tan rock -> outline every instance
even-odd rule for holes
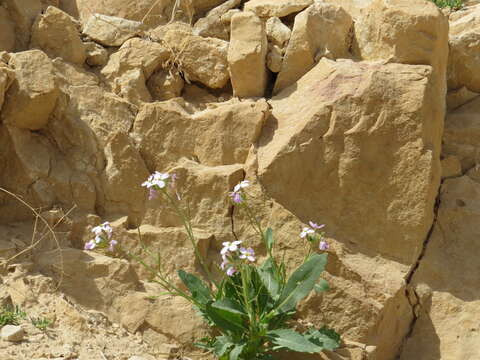
[[[480,95],[479,93],[472,92],[465,87],[456,90],[452,90],[448,91],[446,99],[447,103],[447,110],[452,111],[472,100]]]
[[[363,13],[373,0],[313,0],[319,2],[321,1],[329,3],[334,4],[341,7],[350,14],[353,19],[356,20],[361,17]]]
[[[445,126],[442,151],[445,156],[453,155],[457,157],[462,166],[464,172],[480,162],[480,121],[477,114],[480,110],[480,98],[476,98],[448,114],[445,120]]]
[[[12,342],[19,342],[23,340],[25,333],[22,327],[21,326],[11,325],[6,325],[2,327],[1,332],[1,338],[4,340]]]
[[[267,82],[266,56],[268,50],[268,46],[264,22],[254,14],[249,11],[233,15],[231,26],[231,38],[230,45],[228,49],[228,58],[229,68],[234,94],[235,96],[242,97],[259,97],[263,96],[266,88]]]
[[[15,75],[14,71],[8,67],[3,65],[0,62],[0,109],[1,111],[4,101],[5,95],[7,91],[12,83],[14,79]]]
[[[83,34],[88,36],[93,40],[105,46],[121,46],[125,41],[142,33],[142,23],[138,21],[127,20],[122,18],[98,14],[93,14],[87,20],[83,28]]]
[[[15,79],[5,100],[2,116],[5,122],[20,128],[24,128],[34,130],[40,129],[46,125],[51,114],[55,106],[59,93],[58,88],[55,82],[55,75],[54,68],[50,59],[42,52],[38,50],[32,50],[13,54],[8,65],[15,69]]]
[[[281,48],[286,46],[291,36],[291,31],[289,27],[282,23],[282,21],[277,17],[270,17],[266,22],[266,32],[268,41]]]
[[[268,114],[268,104],[263,100],[256,102],[252,101],[221,103],[207,110],[190,115],[176,102],[172,100],[167,102],[146,104],[142,107],[135,121],[134,128],[135,135],[139,142],[139,149],[149,169],[165,170],[171,168],[182,157],[197,158],[201,164],[211,166],[235,164],[244,163],[251,145],[257,140],[265,119]],[[195,141],[190,141],[194,137]]]
[[[86,53],[85,48],[80,38],[78,29],[73,19],[67,14],[54,6],[49,6],[46,11],[38,16],[32,28],[31,43],[32,47],[41,49],[51,57],[62,57],[65,61],[80,64],[84,64],[86,57]]]
[[[16,50],[20,51],[28,49],[28,45],[29,45],[32,26],[35,20],[42,10],[42,5],[40,0],[5,0],[4,3],[8,9],[9,15],[9,19],[15,24],[15,36]]]
[[[353,24],[353,20],[343,8],[332,4],[319,2],[314,4],[296,16],[292,34],[286,50],[281,70],[275,83],[274,92],[277,93],[281,90],[292,84],[312,68],[315,63],[322,57],[327,57],[333,59],[349,57],[349,50],[351,41],[350,34]]]
[[[159,101],[163,101],[171,99],[180,96],[184,86],[184,81],[180,74],[174,69],[169,70],[164,70],[158,71],[151,76],[147,83],[147,86],[154,100]]]
[[[102,178],[105,200],[105,210],[109,213],[129,214],[130,224],[138,223],[144,209],[144,204],[146,196],[145,190],[139,185],[148,177],[149,173],[140,155],[134,146],[133,142],[125,132],[116,132],[109,140],[105,148],[106,166]]]
[[[197,14],[201,14],[218,6],[219,6],[226,1],[224,0],[192,0],[192,3]]]
[[[448,53],[448,21],[436,5],[432,2],[426,2],[422,0],[415,0],[408,2],[400,0],[374,0],[364,11],[362,15],[355,24],[355,33],[356,45],[354,49],[356,55],[366,60],[387,60],[391,62],[410,64],[424,64],[433,66],[442,78],[446,68],[446,61]]]
[[[10,20],[10,16],[8,12],[4,7],[0,7],[0,51],[5,51],[10,52],[15,49],[15,28],[14,23]]]
[[[312,4],[314,0],[251,0],[244,4],[244,10],[253,12],[261,17],[283,17],[293,13],[298,12],[304,9]]]
[[[146,79],[148,79],[155,70],[161,66],[163,62],[167,61],[170,57],[170,51],[160,44],[137,38],[133,38],[125,42],[118,51],[111,55],[107,64],[102,70],[101,72],[108,80],[112,80],[130,70],[141,69]]]
[[[178,63],[180,71],[182,71],[185,77],[189,81],[197,81],[211,88],[223,88],[227,83],[230,77],[228,69],[227,52],[230,44],[226,41],[214,38],[205,38],[193,35],[189,35],[184,37],[179,46],[179,51],[176,55],[176,60]]]
[[[94,42],[85,42],[86,58],[86,63],[91,66],[103,66],[107,64],[109,57],[108,51],[98,44]]]
[[[464,11],[460,11],[450,18],[449,43],[450,50],[448,60],[448,86],[452,89],[457,89],[463,86],[474,92],[480,92],[480,76],[477,70],[479,65],[479,61],[477,55],[480,48],[479,44],[480,40],[480,4]]]
[[[281,49],[276,45],[269,44],[269,50],[267,56],[267,65],[270,70],[275,73],[277,73],[281,71],[283,60],[283,54]]]
[[[329,224],[332,237],[364,249],[407,263],[414,262],[433,220],[433,206],[440,179],[440,149],[443,118],[441,97],[436,95],[438,90],[432,77],[431,67],[360,62],[322,60],[293,86],[284,90],[270,101],[272,114],[259,141],[258,160],[258,174],[266,192],[304,221],[314,216]],[[388,93],[388,110],[381,100]],[[283,184],[289,184],[288,191],[277,181],[281,178]],[[378,148],[388,148],[388,151],[378,152]],[[375,192],[375,197],[361,197]],[[342,223],[339,218],[350,219]],[[368,219],[363,216],[367,211]]]
[[[457,157],[455,156],[447,156],[446,158],[442,159],[441,163],[442,171],[442,179],[450,178],[454,177],[458,177],[462,175],[462,171],[461,164]]]
[[[434,227],[425,252],[413,277],[411,285],[416,294],[417,306],[417,317],[411,336],[407,338],[400,360],[419,359],[476,359],[478,352],[477,345],[480,339],[479,289],[477,285],[480,280],[480,262],[471,259],[477,259],[480,255],[478,240],[480,233],[478,225],[478,215],[480,207],[480,185],[466,176],[459,178],[449,179],[444,182],[441,189],[437,223]]]
[[[226,14],[233,8],[238,6],[242,2],[239,0],[229,0],[215,8],[209,11],[205,17],[199,19],[195,24],[193,28],[193,34],[198,35],[204,37],[213,37],[228,41],[230,38],[230,19],[223,16]]]
[[[151,95],[148,90],[146,86],[146,80],[142,69],[131,69],[122,74],[120,77],[115,78],[111,84],[112,91],[116,94],[130,102],[135,105],[139,105],[143,102],[149,102],[152,100]]]

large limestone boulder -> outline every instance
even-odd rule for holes
[[[38,50],[33,50],[13,54],[8,64],[15,70],[15,79],[7,95],[2,112],[2,118],[6,122],[17,127],[33,130],[39,130],[47,124],[49,117],[55,107],[59,92],[55,79],[55,73],[53,65],[50,59],[42,52]]]
[[[433,221],[433,206],[440,179],[440,148],[444,114],[442,97],[438,96],[431,67],[361,62],[324,59],[294,85],[284,90],[271,100],[272,114],[259,141],[258,158],[258,174],[267,193],[306,223],[313,215],[329,225],[330,234],[344,243],[362,251],[380,254],[404,263],[413,263],[421,250],[422,244]]]
[[[228,58],[229,68],[234,94],[235,96],[242,97],[260,97],[264,95],[267,83],[267,77],[266,58],[268,47],[265,25],[263,21],[252,12],[243,12],[233,15],[231,25],[231,38],[230,45],[228,49]]]
[[[298,12],[304,9],[313,3],[313,0],[251,0],[245,3],[244,10],[253,12],[261,17],[283,17],[293,13]]]
[[[449,42],[450,50],[448,60],[448,86],[453,89],[457,89],[463,86],[474,92],[480,92],[480,75],[478,71],[480,64],[478,57],[478,51],[480,51],[480,4],[465,10],[453,13],[450,18]]]
[[[69,15],[55,7],[49,6],[44,13],[38,16],[32,28],[31,43],[32,47],[41,49],[48,55],[53,58],[60,57],[66,61],[78,64],[83,64],[86,59],[86,50],[80,38],[77,26],[74,21]]]
[[[478,355],[478,344],[480,340],[480,314],[478,310],[480,303],[480,264],[477,260],[480,255],[478,218],[480,214],[480,185],[467,176],[447,180],[442,184],[437,220],[427,244],[426,250],[412,279],[410,293],[415,306],[416,319],[411,335],[406,342],[400,359],[405,360],[415,359],[422,360],[445,359],[475,359]]]
[[[351,43],[351,37],[350,33],[353,25],[353,21],[349,14],[342,8],[336,5],[320,2],[314,4],[296,16],[292,34],[288,44],[281,68],[274,89],[275,94],[292,84],[312,68],[315,63],[322,57],[327,57],[333,59],[350,57],[349,50]]]
[[[184,108],[175,101],[171,100],[167,102],[145,104],[141,109],[136,118],[133,131],[139,142],[139,149],[149,169],[165,170],[171,168],[180,157],[195,158],[202,164],[211,166],[244,163],[251,145],[256,142],[268,113],[268,104],[263,100],[256,102],[252,101],[224,103],[193,115],[188,114]],[[195,141],[190,140],[195,137]]]
[[[354,49],[356,55],[365,60],[387,60],[391,62],[410,64],[424,64],[433,66],[435,71],[442,77],[444,77],[448,55],[448,21],[441,11],[433,2],[421,0],[406,1],[400,0],[373,0],[369,6],[364,9],[363,14],[355,23],[355,35],[356,45]]]
[[[480,163],[480,119],[478,115],[480,111],[480,98],[476,98],[448,114],[445,120],[445,128],[443,140],[443,146],[442,151],[445,156],[453,156],[457,157],[461,164],[462,170],[465,171]]]
[[[6,9],[0,6],[0,51],[5,51],[10,52],[15,49],[15,27],[13,22],[11,21],[9,13]]]
[[[83,34],[88,36],[93,40],[105,46],[120,46],[127,40],[142,33],[142,23],[137,21],[127,20],[122,18],[98,14],[94,14],[88,18],[83,28]]]

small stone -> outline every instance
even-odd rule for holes
[[[244,8],[247,11],[251,11],[261,17],[283,17],[293,13],[298,12],[304,9],[313,3],[313,0],[251,0],[245,3]]]
[[[284,47],[289,40],[291,36],[291,31],[289,27],[284,24],[278,17],[272,17],[267,20],[266,25],[266,29],[267,37],[268,41],[280,47]]]
[[[19,342],[23,340],[24,336],[24,331],[22,327],[20,326],[10,325],[6,325],[2,328],[1,333],[1,338],[4,340],[12,342]]]
[[[86,59],[87,64],[91,66],[104,66],[108,61],[109,56],[108,51],[98,44],[94,42],[88,42],[84,43],[86,51],[87,58]]]
[[[269,44],[269,51],[267,55],[267,65],[270,70],[275,73],[276,73],[280,72],[283,60],[283,56],[282,51],[277,45]]]
[[[184,81],[178,72],[174,70],[162,70],[155,73],[151,76],[147,82],[147,86],[153,98],[158,101],[163,101],[171,99],[180,96],[181,93],[184,86]]]
[[[118,17],[110,16],[99,14],[93,14],[87,21],[82,32],[95,41],[106,46],[121,46],[126,41],[142,33],[142,23],[137,21],[128,20]]]

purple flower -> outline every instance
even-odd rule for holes
[[[326,225],[323,225],[325,224],[319,225],[311,221],[309,221],[309,224],[311,228],[317,230],[322,228]]]
[[[95,242],[92,240],[91,240],[85,244],[84,249],[87,250],[93,250],[96,246]]]
[[[226,272],[227,276],[231,277],[232,276],[238,271],[233,267],[229,267]]]
[[[158,192],[154,188],[150,188],[149,191],[149,195],[148,200],[152,200],[157,198],[158,196]]]
[[[246,249],[244,248],[240,248],[240,253],[239,258],[242,259],[246,259],[250,261],[250,262],[254,262],[256,260],[255,257],[255,253],[253,249],[251,248]]]
[[[118,243],[116,240],[111,240],[109,244],[109,251],[113,252],[115,247]]]
[[[301,233],[300,232],[300,237],[303,238],[307,237],[307,236],[315,233],[316,232],[312,229],[308,227],[304,227]]]
[[[228,253],[230,252],[234,252],[238,250],[238,245],[239,245],[243,242],[241,241],[234,241],[232,242],[224,242],[222,243],[223,247],[221,251],[222,256],[224,256]]]
[[[229,194],[232,199],[233,202],[239,204],[237,203],[241,203],[243,199],[242,198],[242,194],[241,196],[240,192],[232,192]]]
[[[321,241],[319,245],[319,249],[322,251],[325,251],[329,249],[329,246],[327,242],[323,241]]]

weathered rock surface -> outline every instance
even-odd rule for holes
[[[228,58],[229,68],[234,94],[234,95],[242,98],[247,97],[260,97],[264,95],[267,83],[267,77],[266,58],[268,47],[265,25],[261,19],[251,12],[244,12],[233,15],[231,26],[231,41],[228,50]]]
[[[195,24],[193,28],[193,34],[205,37],[213,37],[228,41],[230,37],[230,17],[223,17],[232,9],[240,5],[241,0],[229,0],[215,8],[209,11],[205,17],[199,19]]]
[[[268,41],[282,48],[287,44],[291,36],[291,31],[289,27],[282,23],[282,21],[277,17],[270,17],[266,22],[266,32]]]
[[[93,14],[86,22],[83,28],[83,34],[88,36],[93,40],[105,46],[121,46],[125,41],[142,33],[142,28],[143,26],[141,22],[123,19],[118,17],[108,16],[100,14]]]
[[[0,51],[7,51],[9,52],[14,50],[15,46],[15,29],[14,24],[11,20],[8,11],[4,8],[0,6]]]
[[[269,44],[269,48],[267,56],[267,66],[269,70],[275,73],[277,73],[281,71],[283,60],[283,54],[282,49],[281,49],[276,45]]]
[[[480,109],[480,99],[476,98],[470,102],[460,107],[447,115],[445,122],[445,128],[443,140],[443,152],[446,156],[453,155],[457,157],[461,164],[462,170],[465,171],[471,168],[476,164],[480,163],[480,120],[478,116]]]
[[[15,27],[15,49],[18,51],[27,50],[30,41],[31,29],[35,20],[42,10],[42,5],[40,0],[6,0],[2,3],[8,8],[9,18],[13,23]]]
[[[14,79],[15,74],[13,70],[8,67],[0,62],[0,109],[1,111],[4,101],[5,95],[7,91]]]
[[[94,42],[85,42],[84,44],[86,52],[86,63],[91,66],[103,66],[107,64],[109,57],[108,51],[100,45]]]
[[[140,111],[135,121],[134,128],[135,136],[139,142],[139,149],[149,169],[167,169],[172,167],[180,157],[197,158],[201,164],[212,166],[221,165],[240,164],[245,162],[250,147],[257,139],[268,113],[268,104],[263,100],[256,102],[252,101],[224,103],[207,110],[190,115],[180,104],[173,100],[166,102],[145,104]],[[195,141],[190,140],[195,137]]]
[[[180,74],[174,68],[169,70],[164,70],[158,71],[151,76],[147,83],[148,89],[154,100],[159,101],[163,101],[171,99],[180,96],[182,91],[184,87],[184,81]]]
[[[11,325],[6,325],[2,327],[1,332],[1,338],[4,340],[12,342],[18,342],[23,340],[24,336],[24,331],[22,327],[21,326]]]
[[[247,11],[251,11],[261,17],[283,17],[293,13],[298,12],[304,9],[313,3],[313,0],[251,0],[245,3],[244,9]]]
[[[323,60],[293,86],[284,90],[270,101],[272,113],[261,139],[258,154],[258,173],[267,193],[306,223],[313,214],[329,225],[332,236],[368,253],[372,251],[405,263],[414,262],[433,220],[433,205],[440,179],[440,163],[439,159],[443,117],[441,98],[437,97],[431,67],[345,61]],[[375,197],[359,200],[356,196],[375,192]],[[288,192],[276,179],[280,178],[290,186]],[[381,106],[385,94],[389,94],[388,105]],[[389,152],[379,152],[374,149],[387,147]],[[340,217],[350,219],[344,223],[339,221]],[[362,216],[366,210],[369,214],[368,219]]]
[[[410,64],[422,64],[431,65],[440,76],[444,77],[448,53],[448,21],[442,13],[433,2],[426,2],[422,0],[407,1],[397,0],[374,0],[364,11],[362,16],[355,23],[355,34],[356,46],[354,46],[355,54],[364,60],[387,60],[391,62]]]
[[[13,54],[9,62],[10,66],[15,69],[15,79],[7,95],[2,112],[2,117],[5,122],[20,128],[35,130],[40,129],[46,125],[50,115],[55,107],[59,92],[55,80],[55,75],[54,68],[51,61],[42,51],[35,50]]]
[[[480,184],[465,176],[459,178],[445,180],[441,189],[437,221],[427,245],[426,251],[412,280],[411,295],[416,304],[415,308],[416,318],[411,336],[407,339],[400,359],[405,360],[415,359],[422,360],[445,359],[475,359],[478,355],[477,345],[480,341],[480,314],[478,310],[480,303],[479,285],[480,279],[480,263],[476,260],[480,255],[478,218],[480,214]]]
[[[341,7],[331,4],[321,2],[317,2],[296,16],[294,25],[291,37],[287,47],[282,66],[275,84],[274,92],[276,93],[297,81],[303,75],[322,57],[327,57],[333,59],[350,57],[349,50],[351,43],[351,38],[350,34],[353,23],[352,18]]]
[[[49,6],[44,13],[38,16],[32,28],[31,43],[31,47],[41,49],[48,55],[53,58],[60,57],[66,61],[78,64],[83,64],[86,59],[86,53],[84,45],[81,40],[79,35],[79,31],[74,21],[69,15],[55,7]]]
[[[449,44],[450,50],[448,60],[448,82],[449,88],[456,89],[465,86],[470,90],[476,92],[480,92],[480,75],[477,70],[480,64],[477,53],[480,49],[480,5],[475,6],[452,14],[450,18],[449,39]]]

